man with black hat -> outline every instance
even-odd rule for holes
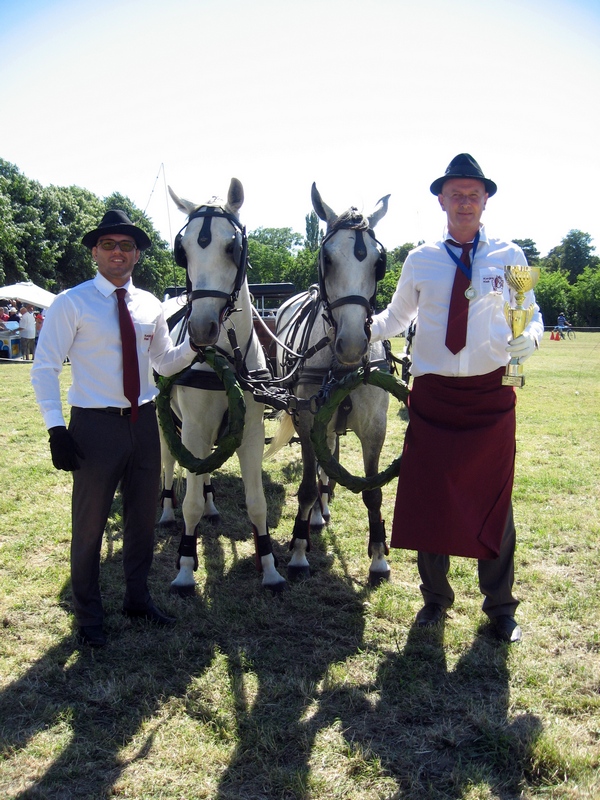
[[[399,335],[417,317],[412,353],[413,382],[409,402],[409,423],[405,436],[390,545],[417,551],[424,605],[415,618],[417,627],[430,627],[442,622],[455,597],[447,578],[450,554],[478,559],[479,588],[485,597],[483,607],[499,640],[507,642],[519,641],[522,633],[513,616],[519,601],[513,596],[515,533],[511,502],[515,452],[515,389],[501,383],[507,362],[513,357],[523,361],[536,350],[543,333],[543,322],[531,291],[525,305],[534,304],[534,315],[523,334],[513,339],[504,314],[504,304],[512,298],[504,277],[505,265],[527,265],[524,253],[517,245],[489,237],[480,221],[487,201],[498,189],[469,154],[463,153],[453,158],[444,175],[433,182],[430,188],[446,214],[447,224],[443,239],[433,244],[424,244],[411,251],[404,264],[399,282],[388,308],[373,318],[372,333],[373,340]]]
[[[176,621],[155,607],[146,584],[153,557],[155,512],[160,478],[160,449],[154,399],[158,392],[152,377],[152,368],[164,375],[173,375],[188,366],[196,355],[187,340],[176,348],[171,341],[160,301],[148,292],[136,288],[130,278],[142,252],[151,245],[149,237],[120,210],[107,211],[97,228],[84,235],[82,243],[90,249],[98,271],[93,279],[60,293],[46,313],[32,370],[32,383],[50,438],[50,450],[55,468],[73,472],[71,563],[72,596],[80,641],[96,648],[106,643],[99,578],[102,537],[116,489],[120,485],[123,503],[123,564],[126,582],[123,611],[126,616],[168,626]],[[71,364],[71,384],[66,398],[72,407],[68,429],[63,416],[59,378],[66,357]]]

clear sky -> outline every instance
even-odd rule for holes
[[[574,227],[590,234],[600,255],[600,2],[593,0],[190,0],[0,0],[0,156],[43,185],[81,185],[103,198],[118,190],[146,212],[169,242],[185,220],[165,194],[165,180],[181,196],[201,203],[214,194],[225,196],[232,175],[242,180],[247,199],[240,215],[248,227],[291,227],[304,235],[313,180],[327,203],[338,213],[353,205],[369,213],[381,196],[391,193],[389,212],[376,231],[386,248],[440,236],[445,219],[429,187],[458,152],[470,152],[499,189],[483,216],[490,234],[513,238],[532,238],[543,256]]]

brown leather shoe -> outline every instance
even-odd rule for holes
[[[442,606],[436,603],[430,602],[424,605],[417,614],[415,620],[416,627],[432,627],[439,624],[445,618],[445,611]]]

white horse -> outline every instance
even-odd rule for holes
[[[169,188],[170,194],[178,208],[189,217],[175,242],[175,259],[187,272],[189,315],[187,322],[191,342],[198,348],[213,347],[233,363],[233,347],[227,332],[233,330],[247,370],[258,371],[267,369],[264,354],[253,326],[252,308],[246,275],[247,240],[238,215],[244,199],[243,187],[239,180],[232,178],[226,203],[222,204],[215,198],[202,205],[180,198]],[[284,589],[287,583],[277,570],[267,527],[267,507],[262,482],[262,459],[264,447],[264,406],[254,401],[250,393],[244,392],[246,408],[242,442],[237,451],[244,485],[247,510],[254,533],[257,558],[262,574],[262,585],[274,591]],[[215,390],[215,372],[205,363],[195,363],[185,376],[171,388],[172,409],[181,421],[181,442],[196,459],[208,458],[217,439],[224,416],[228,409],[228,400],[225,391]],[[194,571],[198,568],[197,543],[197,526],[206,510],[205,486],[210,486],[210,475],[188,471],[185,498],[182,505],[184,528],[179,549],[178,574],[170,587],[179,594],[189,594],[195,591]],[[210,496],[209,514],[217,513]]]
[[[307,408],[327,376],[339,377],[369,362],[371,367],[387,367],[383,343],[370,344],[370,323],[377,282],[385,273],[385,250],[375,238],[373,228],[386,213],[389,195],[381,199],[370,216],[366,217],[353,208],[339,216],[323,202],[314,183],[311,195],[315,212],[328,225],[319,255],[319,288],[295,296],[282,305],[277,316],[277,368],[280,376],[289,376],[289,384],[296,396],[304,401],[302,410],[286,415],[266,454],[269,458],[292,437],[295,428],[301,441],[303,474],[298,493],[298,509],[290,545],[292,555],[288,567],[288,577],[292,580],[308,576],[310,572],[306,554],[310,548],[310,528],[321,529],[330,519],[329,503],[330,481],[321,469],[318,484],[315,454],[310,437],[314,409]],[[349,396],[351,402],[334,414],[328,428],[328,446],[333,453],[337,451],[337,431],[353,430],[361,443],[366,478],[378,475],[380,453],[385,439],[389,398],[387,392],[374,386],[363,384]],[[384,522],[381,517],[382,489],[363,490],[363,501],[368,509],[369,527],[370,584],[375,585],[389,578],[390,572],[385,556],[389,553],[386,543]],[[313,346],[316,351],[306,359]],[[298,359],[293,352],[305,356]]]

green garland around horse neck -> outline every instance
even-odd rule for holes
[[[355,493],[380,488],[399,474],[401,457],[396,458],[387,469],[377,475],[363,478],[351,475],[334,457],[327,445],[327,427],[335,411],[344,398],[361,384],[365,382],[365,373],[362,367],[341,379],[324,404],[316,414],[311,432],[311,439],[319,465],[329,477]],[[400,401],[407,403],[409,392],[408,386],[389,373],[374,369],[366,374],[366,382],[370,385],[377,386],[387,391]]]
[[[230,458],[242,442],[246,408],[242,389],[224,357],[210,349],[205,351],[205,362],[212,368],[223,383],[228,401],[229,416],[227,433],[218,439],[215,450],[205,459],[196,458],[183,444],[177,433],[171,410],[171,388],[181,373],[167,378],[162,376],[158,378],[159,394],[156,399],[157,411],[164,437],[174,458],[187,470],[196,474],[212,473]]]

